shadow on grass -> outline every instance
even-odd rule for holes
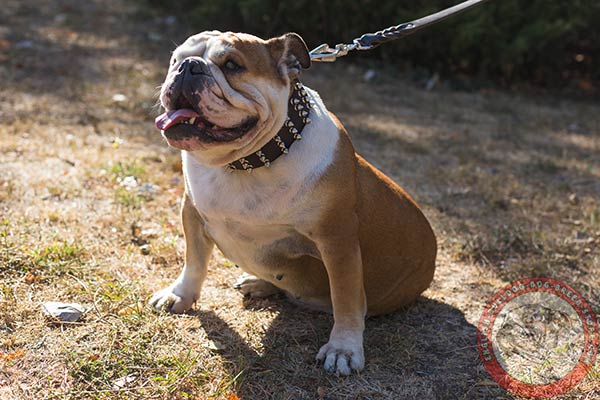
[[[486,380],[486,373],[480,366],[476,344],[476,327],[467,321],[461,311],[444,303],[422,297],[411,306],[392,314],[368,318],[366,323],[365,342],[366,367],[362,373],[343,378],[326,373],[314,358],[320,346],[326,342],[333,322],[332,315],[303,309],[289,303],[282,299],[259,300],[261,309],[266,305],[279,313],[266,330],[262,339],[262,351],[255,350],[221,318],[211,311],[198,311],[197,315],[210,339],[223,344],[222,356],[226,361],[230,378],[238,377],[233,385],[239,399],[279,398],[307,399],[318,398],[318,392],[327,399],[350,398],[393,398],[397,399],[434,398],[474,398],[501,393],[499,389],[477,384]],[[247,308],[254,308],[254,301],[249,301]]]
[[[62,99],[78,102],[88,102],[91,85],[100,85],[113,79],[119,74],[132,79],[150,79],[158,84],[160,77],[151,75],[138,64],[148,61],[167,64],[169,52],[175,47],[170,37],[184,38],[183,29],[176,25],[172,26],[165,24],[164,20],[156,18],[152,11],[130,2],[107,0],[95,0],[84,2],[73,2],[69,0],[53,0],[45,2],[11,2],[0,9],[0,24],[4,29],[1,39],[6,43],[2,49],[6,58],[1,58],[4,68],[2,72],[6,82],[10,82],[12,92],[39,95],[50,94]],[[139,63],[129,65],[121,61],[127,57],[134,57]]]

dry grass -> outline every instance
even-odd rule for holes
[[[512,397],[492,382],[479,361],[476,346],[476,323],[489,296],[509,280],[536,275],[566,280],[600,310],[600,157],[600,116],[596,105],[555,98],[523,98],[502,93],[426,92],[398,79],[383,77],[371,84],[361,82],[361,71],[344,65],[316,65],[304,80],[319,91],[349,129],[359,151],[405,187],[421,203],[438,236],[440,253],[435,283],[415,305],[394,315],[368,319],[365,339],[367,366],[364,372],[344,379],[326,374],[313,361],[318,347],[326,341],[332,317],[300,309],[280,299],[247,302],[231,288],[239,270],[215,252],[201,304],[190,315],[172,316],[152,312],[144,305],[150,294],[172,280],[181,266],[181,232],[177,215],[182,186],[178,154],[165,146],[152,124],[155,87],[161,82],[172,38],[180,40],[186,36],[123,1],[60,1],[44,2],[4,0],[0,13],[0,218],[0,397],[4,399],[222,398],[263,399],[480,399]],[[53,300],[78,302],[90,308],[82,323],[58,327],[43,318],[39,304]],[[567,399],[600,397],[600,373],[597,367]],[[123,103],[112,100],[116,92],[128,97]]]

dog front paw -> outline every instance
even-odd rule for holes
[[[361,371],[364,367],[364,354],[362,342],[362,334],[350,334],[346,335],[340,334],[341,335],[332,336],[327,344],[323,345],[319,351],[316,357],[318,361],[323,361],[324,368],[327,372],[334,373],[341,375],[350,375],[352,370]]]
[[[171,313],[183,313],[191,308],[194,303],[198,300],[199,295],[184,289],[180,283],[176,283],[155,293],[149,301],[150,305],[157,309],[167,311]]]

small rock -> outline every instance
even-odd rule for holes
[[[123,178],[118,178],[117,180],[120,186],[125,188],[127,190],[131,190],[137,187],[138,185],[137,180],[135,176],[127,176]]]
[[[208,342],[203,344],[203,347],[207,348],[213,351],[217,352],[221,351],[225,349],[225,346],[220,342],[216,340],[213,341],[209,340]]]
[[[75,322],[79,320],[82,316],[85,311],[84,307],[78,304],[73,303],[51,302],[47,302],[42,304],[42,311],[47,315],[56,318],[62,322]]]
[[[123,388],[134,382],[137,378],[137,374],[129,374],[129,375],[116,379],[113,383],[113,389],[118,390]]]
[[[430,91],[435,88],[435,87],[439,81],[440,76],[439,75],[438,73],[435,73],[433,76],[428,79],[425,85],[425,90]]]
[[[579,203],[578,199],[577,194],[573,193],[569,195],[568,199],[570,204],[575,205],[577,205]]]
[[[149,255],[150,253],[150,248],[149,244],[145,244],[141,246],[140,245],[140,250],[143,255]]]
[[[117,93],[112,96],[112,101],[117,103],[124,102],[128,100],[127,96],[123,95],[125,94]]]
[[[138,191],[138,195],[150,197],[154,195],[158,192],[159,188],[158,186],[151,183],[145,183],[139,187],[137,191]]]

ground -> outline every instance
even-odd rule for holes
[[[154,312],[145,305],[150,295],[170,282],[181,268],[183,243],[178,211],[183,186],[178,152],[168,148],[154,127],[156,88],[161,82],[174,41],[181,42],[188,31],[134,3],[116,0],[66,1],[4,0],[0,12],[0,395],[4,399],[111,399],[115,398],[150,399],[219,398],[232,399],[472,399],[515,398],[493,382],[479,360],[476,342],[477,322],[490,296],[509,281],[530,276],[545,276],[566,281],[587,298],[596,312],[600,309],[600,115],[597,104],[550,95],[527,95],[497,91],[453,92],[440,87],[427,91],[390,71],[380,72],[369,82],[363,81],[364,70],[344,62],[316,65],[302,77],[306,84],[316,89],[348,129],[358,151],[405,188],[420,203],[436,233],[440,249],[434,283],[414,305],[395,314],[367,319],[365,339],[367,366],[362,373],[345,378],[325,373],[313,358],[331,328],[332,316],[298,308],[281,298],[247,301],[231,287],[241,271],[215,251],[201,300],[190,314],[177,316]],[[59,326],[42,315],[41,302],[54,301],[78,302],[89,309],[81,322]],[[600,397],[600,370],[596,367],[566,399],[596,399]]]

